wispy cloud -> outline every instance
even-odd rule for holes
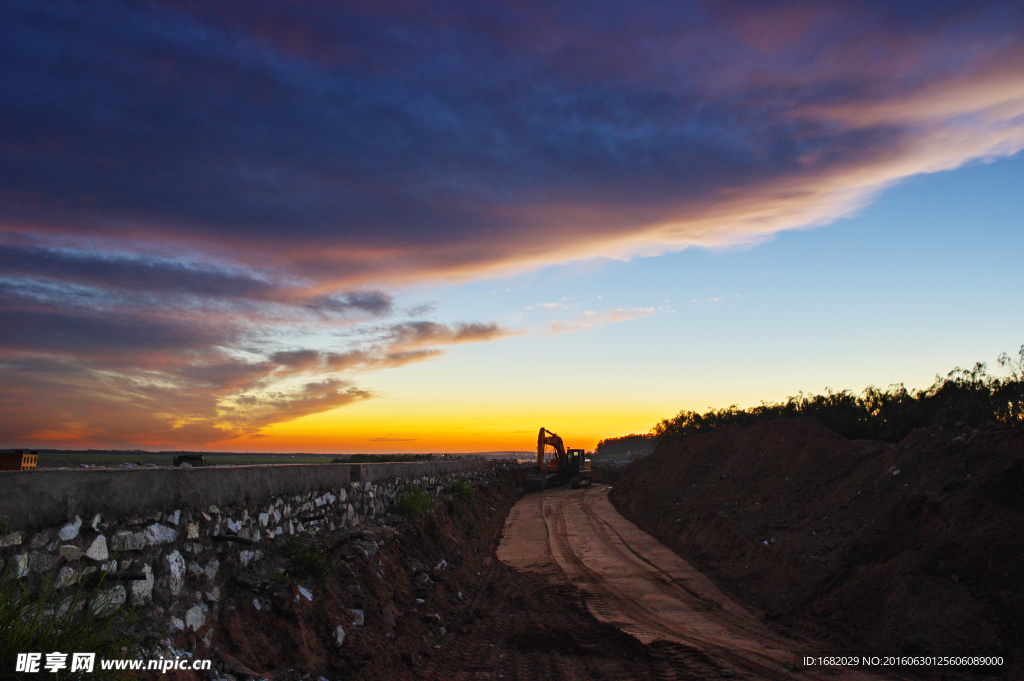
[[[603,311],[584,311],[577,316],[567,320],[558,320],[548,323],[551,334],[573,333],[595,329],[605,325],[624,322],[652,315],[656,312],[654,307],[645,308],[613,308]]]

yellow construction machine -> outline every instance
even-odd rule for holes
[[[539,492],[548,487],[552,487],[569,483],[573,489],[591,484],[591,460],[587,458],[583,449],[566,449],[560,436],[542,427],[539,432],[537,450],[537,470],[527,475],[525,489],[526,493]],[[554,457],[545,459],[545,449],[549,446],[554,449]]]

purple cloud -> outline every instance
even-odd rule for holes
[[[147,3],[10,0],[0,10],[0,363],[7,386],[26,380],[27,389],[4,388],[4,433],[76,432],[111,442],[149,432],[147,442],[214,440],[368,397],[345,373],[430,359],[454,343],[495,340],[511,330],[478,322],[454,327],[407,317],[388,290],[424,279],[479,276],[573,258],[656,253],[690,246],[756,242],[781,230],[827,222],[860,207],[878,190],[903,178],[1024,149],[1024,6],[1007,0],[972,3],[846,0],[823,2],[558,2],[305,2],[167,0]],[[60,428],[44,427],[23,404],[63,417]],[[311,347],[307,334],[347,337],[339,347]],[[130,420],[139,430],[116,430]]]

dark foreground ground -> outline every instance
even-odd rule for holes
[[[779,632],[810,632],[835,653],[925,655],[1000,655],[1007,661],[1003,669],[934,669],[924,675],[933,678],[987,677],[1024,678],[1024,432],[1019,428],[934,427],[913,432],[897,446],[865,441],[851,442],[810,419],[727,428],[671,443],[623,470],[610,496],[619,511],[700,569],[737,602],[754,609]]]
[[[297,545],[263,561],[261,572],[234,584],[222,600],[223,610],[209,650],[202,641],[180,634],[177,643],[200,658],[213,657],[221,675],[290,681],[302,679],[469,679],[534,680],[724,678],[698,654],[674,644],[644,646],[612,626],[595,621],[578,594],[570,585],[552,586],[542,579],[518,573],[494,559],[505,516],[522,494],[520,475],[508,472],[477,489],[477,501],[471,508],[454,502],[390,527],[369,526],[356,533],[318,537],[315,545],[325,550],[330,564],[319,574],[312,545]],[[365,626],[353,626],[351,608],[364,611]],[[342,646],[337,647],[333,634],[340,623],[347,635]],[[299,585],[312,591],[312,602],[299,595]],[[297,567],[299,576],[278,571]],[[171,673],[172,678],[204,678]],[[260,600],[260,611],[253,606],[253,598]],[[435,568],[443,559],[448,566]]]

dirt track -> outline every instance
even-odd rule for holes
[[[645,644],[664,647],[677,657],[697,654],[723,677],[791,679],[871,679],[886,678],[851,670],[794,669],[795,657],[815,648],[811,641],[785,639],[765,628],[755,617],[722,594],[705,576],[619,514],[607,499],[609,487],[598,485],[580,490],[551,490],[523,498],[510,512],[497,553],[499,560],[521,571],[539,574],[553,584],[571,584],[584,594],[587,607],[596,619],[613,625]],[[683,675],[694,670],[682,668]]]

